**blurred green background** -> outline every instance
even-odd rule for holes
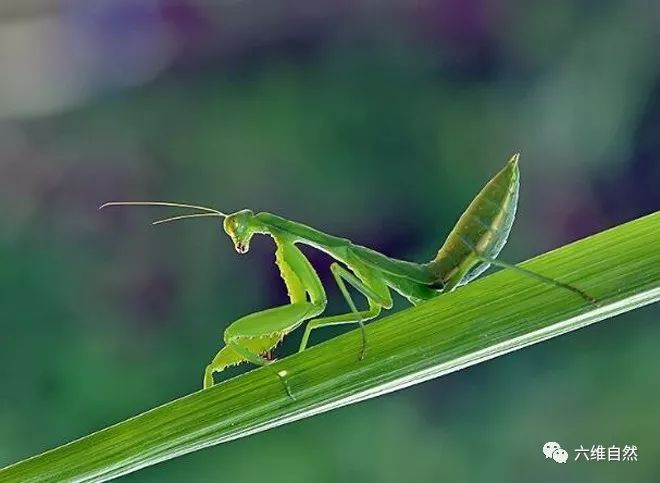
[[[220,346],[223,328],[241,315],[286,301],[269,238],[255,238],[249,255],[238,256],[216,222],[207,219],[153,228],[147,222],[168,212],[145,209],[96,211],[98,204],[111,199],[166,199],[204,204],[228,211],[245,208],[271,211],[398,257],[419,261],[430,259],[468,202],[513,152],[521,152],[522,185],[519,216],[503,258],[515,262],[660,208],[660,11],[654,2],[572,1],[539,2],[468,0],[414,1],[252,1],[138,0],[102,1],[8,0],[0,10],[0,467],[63,443],[200,388],[202,370]],[[174,460],[123,478],[130,482],[369,482],[656,481],[660,472],[660,330],[656,305],[407,390]],[[573,462],[575,448],[600,444],[639,447],[638,463]],[[307,250],[328,288],[331,312],[344,309],[325,257]],[[566,466],[544,460],[540,447],[547,441],[558,441],[571,455]],[[279,358],[295,350],[301,334],[295,333],[277,350]],[[315,334],[314,343],[334,335],[329,329]]]

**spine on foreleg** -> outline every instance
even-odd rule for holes
[[[518,198],[519,182],[518,155],[516,154],[508,162],[505,167],[489,181],[470,204],[450,233],[437,255],[428,265],[434,275],[437,285],[447,291],[470,281],[488,268],[488,264],[483,263],[476,253],[492,258],[497,256],[506,242],[514,220]]]

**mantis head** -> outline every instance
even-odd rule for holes
[[[256,222],[255,224],[254,214],[251,210],[245,209],[229,215],[224,219],[223,228],[232,241],[237,252],[244,255],[249,249],[249,244],[251,239],[255,232]]]

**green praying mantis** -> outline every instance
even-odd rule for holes
[[[417,263],[391,258],[371,249],[353,243],[348,239],[327,234],[313,228],[267,212],[256,213],[246,209],[228,214],[206,207],[172,202],[126,201],[107,203],[100,207],[133,205],[192,209],[198,212],[157,220],[154,225],[191,218],[208,217],[223,218],[223,229],[232,241],[237,252],[243,254],[248,252],[254,234],[270,235],[276,244],[275,259],[291,303],[246,315],[229,325],[224,333],[225,345],[206,368],[203,380],[204,389],[214,384],[214,374],[246,361],[262,367],[272,362],[267,356],[286,336],[306,322],[299,352],[307,347],[311,331],[326,326],[357,323],[361,331],[362,344],[358,359],[363,360],[367,349],[367,340],[364,323],[377,317],[383,309],[390,309],[393,304],[391,290],[396,291],[415,305],[466,284],[484,272],[490,265],[508,268],[547,284],[574,292],[589,303],[596,304],[595,299],[579,288],[500,260],[496,259],[506,242],[514,220],[519,192],[519,155],[515,154],[506,164],[481,190],[462,215],[435,257],[427,263]],[[307,245],[324,252],[334,259],[330,269],[350,311],[339,315],[322,316],[327,304],[326,293],[317,273],[297,245]],[[359,310],[349,292],[347,284],[363,295],[368,303],[367,310]]]

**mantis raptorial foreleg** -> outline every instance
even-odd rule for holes
[[[258,365],[266,365],[271,362],[260,355],[275,347],[285,335],[293,331],[306,320],[322,313],[326,304],[326,296],[318,276],[306,258],[293,243],[281,238],[275,238],[277,246],[276,261],[287,288],[291,304],[269,309],[244,316],[230,325],[225,332],[224,338],[226,345],[206,368],[204,379],[204,388],[213,384],[213,373],[221,371],[228,366],[248,361]]]
[[[388,308],[392,306],[392,301],[388,287],[376,273],[371,276],[365,274],[372,272],[365,267],[362,268],[362,280],[336,262],[329,267],[351,311],[349,313],[311,320],[307,325],[300,345],[299,352],[306,348],[310,334],[312,330],[323,326],[358,323],[362,331],[362,347],[359,358],[363,360],[366,350],[366,336],[363,323],[378,316],[383,307]],[[354,302],[346,286],[345,281],[366,297],[369,304],[369,309],[365,311],[358,311]]]
[[[319,306],[308,302],[302,302],[293,304],[277,307],[247,315],[231,324],[226,330],[224,339],[226,346],[222,348],[207,367],[204,376],[204,388],[213,385],[213,373],[220,372],[229,366],[238,364],[247,361],[257,365],[266,365],[271,362],[260,355],[275,347],[285,335],[292,331],[307,319],[320,313]]]
[[[211,363],[207,367],[204,376],[204,388],[213,385],[213,373],[222,370],[228,366],[237,364],[246,360],[251,362],[256,365],[262,366],[268,364],[270,361],[246,349],[234,342],[230,342],[216,355]]]

